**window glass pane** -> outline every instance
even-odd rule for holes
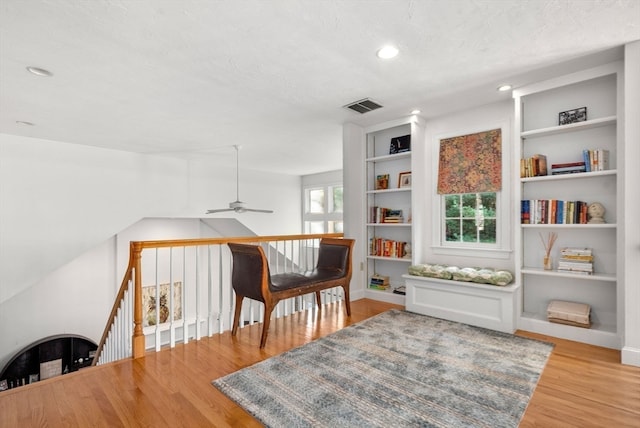
[[[455,218],[459,216],[460,210],[460,199],[459,195],[446,195],[445,198],[445,212],[446,210],[445,216],[448,218]]]
[[[462,207],[463,205],[462,216],[465,217],[475,217],[476,211],[475,206],[476,208],[476,194],[462,194]]]
[[[455,242],[460,241],[460,221],[453,219],[447,219],[446,222],[446,242]]]
[[[321,214],[325,212],[325,208],[324,203],[325,199],[324,194],[324,189],[310,189],[308,192],[308,197],[307,212],[312,213]]]
[[[479,232],[479,238],[480,242],[485,243],[496,243],[496,221],[492,219],[490,220],[485,220],[484,225],[484,229]]]
[[[330,188],[332,195],[332,204],[330,212],[343,212],[343,186],[335,187]]]
[[[496,193],[481,193],[480,196],[483,209],[485,218],[486,217],[496,218]]]
[[[322,221],[306,221],[305,224],[305,232],[311,234],[316,234],[325,233],[324,228],[324,222]]]
[[[486,192],[488,193],[476,193],[456,195],[444,195],[445,211],[445,232],[445,242],[482,243],[487,243],[492,244],[496,243],[497,224],[496,211],[497,193]]]
[[[341,221],[329,221],[328,224],[328,233],[343,233],[343,222]]]
[[[462,242],[477,242],[477,230],[475,222],[475,218],[471,220],[463,220],[463,227]]]

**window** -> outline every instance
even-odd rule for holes
[[[472,244],[476,246],[486,244],[496,244],[497,240],[497,193],[492,192],[484,193],[470,193],[447,195],[443,195],[444,215],[444,231],[443,236],[446,243]]]
[[[304,228],[305,233],[343,233],[343,222],[342,218],[343,208],[343,188],[342,184],[334,184],[330,185],[307,187],[303,189],[304,193],[305,208],[303,216]]]
[[[483,257],[507,259],[510,252],[508,248],[509,226],[509,203],[501,203],[502,195],[508,195],[510,191],[509,183],[501,178],[509,176],[508,163],[502,161],[503,143],[502,135],[504,127],[480,132],[439,139],[439,145],[433,149],[438,159],[437,192],[439,196],[439,203],[434,205],[434,214],[438,220],[434,224],[434,252],[438,254],[465,256],[477,256],[480,248]]]

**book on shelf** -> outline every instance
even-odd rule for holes
[[[593,254],[592,250],[591,248],[575,247],[566,247],[561,249],[561,256],[592,256]]]
[[[558,263],[558,272],[566,272],[582,274],[593,274],[593,254],[591,248],[583,248],[567,247],[561,249],[560,252],[561,257]]]
[[[545,176],[548,175],[547,163],[547,159],[545,155],[539,154],[535,154],[529,158],[524,158],[520,160],[520,173],[522,178],[527,177]]]
[[[406,243],[404,242],[375,237],[372,237],[369,242],[369,255],[374,256],[386,257],[393,258],[402,258],[406,256]]]
[[[521,224],[587,224],[588,220],[587,213],[588,203],[583,201],[571,201],[551,199],[549,200],[521,200]]]
[[[377,274],[375,274],[371,276],[369,284],[369,288],[381,290],[386,290],[390,288],[390,285],[389,278],[390,277]]]
[[[552,164],[551,169],[551,174],[554,175],[564,174],[579,173],[587,172],[585,162],[573,162],[569,163],[557,164]]]

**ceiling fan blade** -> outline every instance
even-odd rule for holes
[[[275,211],[271,210],[253,209],[245,208],[244,211],[254,212],[267,213],[272,213]]]
[[[234,211],[234,209],[230,208],[227,208],[223,209],[211,209],[206,211],[206,214],[210,214],[214,213],[225,212]]]

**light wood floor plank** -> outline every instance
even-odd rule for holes
[[[365,299],[352,302],[352,317],[346,318],[342,304],[327,305],[321,312],[300,313],[273,321],[266,348],[259,350],[260,324],[240,329],[238,337],[231,337],[228,332],[157,353],[150,353],[138,360],[128,360],[88,369],[0,393],[0,427],[211,427],[260,427],[259,423],[210,384],[212,380],[233,372],[372,316],[397,306]],[[518,335],[553,342],[555,347],[521,423],[521,427],[640,427],[640,368],[621,365],[619,351],[518,331]]]

